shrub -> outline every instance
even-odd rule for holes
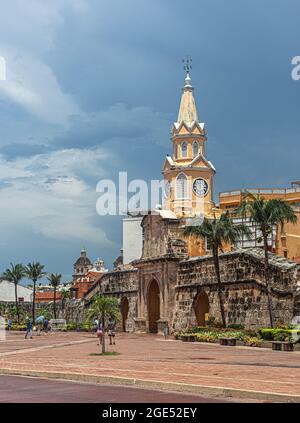
[[[194,342],[195,340],[196,335],[188,333],[185,333],[180,335],[180,340],[184,341],[185,342]]]
[[[260,336],[265,340],[273,341],[271,340],[280,341],[284,341],[287,339],[293,339],[293,335],[299,338],[300,338],[300,332],[299,330],[285,329],[277,329],[267,328],[263,328],[259,330],[259,332]]]
[[[275,329],[289,329],[289,326],[285,324],[282,320],[277,320],[276,323],[275,327],[277,328]]]
[[[195,340],[198,342],[207,342],[212,343],[217,341],[218,337],[218,336],[216,333],[212,332],[205,332],[207,333],[202,332],[204,333],[199,333],[195,334]]]
[[[66,329],[69,330],[76,330],[76,324],[74,323],[69,323],[66,325]]]
[[[208,327],[204,326],[195,326],[197,327],[193,327],[190,329],[189,330],[190,333],[196,333],[207,332],[209,330]]]
[[[257,337],[245,336],[243,340],[243,343],[248,346],[259,347],[261,346],[262,342],[262,340],[261,339]]]

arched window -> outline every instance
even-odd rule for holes
[[[199,153],[199,145],[198,141],[194,141],[193,144],[193,158],[195,158]]]
[[[181,145],[181,156],[182,158],[186,158],[187,156],[187,142],[183,142]]]
[[[176,181],[176,199],[183,199],[188,198],[188,180],[186,175],[182,173],[180,173],[177,178]]]

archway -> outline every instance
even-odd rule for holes
[[[197,322],[198,326],[205,326],[206,324],[206,318],[205,320],[206,314],[210,313],[209,312],[209,302],[208,295],[204,292],[200,292],[196,297],[194,305],[194,309]]]
[[[122,328],[123,332],[126,332],[126,321],[128,317],[129,305],[129,303],[127,297],[123,297],[121,301],[121,307],[122,324]]]
[[[160,317],[160,294],[159,287],[157,281],[153,280],[150,284],[149,286],[148,293],[148,310],[149,328],[149,332],[153,333],[157,333],[158,330],[157,321]]]

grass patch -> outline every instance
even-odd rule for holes
[[[94,353],[88,354],[91,356],[113,356],[120,355],[120,353],[116,352],[107,352],[103,353]]]

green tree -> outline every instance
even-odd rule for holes
[[[267,200],[263,198],[257,197],[247,192],[237,209],[236,213],[245,217],[248,217],[250,221],[254,223],[260,231],[262,235],[264,250],[264,276],[267,293],[269,315],[271,327],[273,328],[275,323],[274,321],[272,301],[271,288],[269,281],[269,271],[268,238],[273,232],[273,228],[279,224],[284,225],[285,222],[289,222],[295,224],[297,223],[297,216],[291,205],[284,200],[280,199],[275,199]]]
[[[6,269],[6,270],[3,275],[3,278],[9,281],[14,283],[15,289],[15,303],[16,309],[17,319],[18,325],[20,322],[20,315],[18,299],[18,292],[17,288],[20,281],[25,277],[26,277],[26,268],[21,264],[16,264],[10,263],[10,269]]]
[[[105,332],[107,320],[110,318],[115,321],[119,320],[120,314],[120,310],[118,298],[100,295],[96,295],[93,299],[92,303],[87,315],[89,320],[97,318],[102,324],[103,335],[102,338],[102,354],[106,353],[105,352]]]
[[[57,288],[60,284],[62,275],[60,274],[55,274],[51,273],[47,278],[54,289],[54,305],[53,309],[54,319],[56,319],[56,298]]]
[[[226,327],[226,321],[221,279],[220,273],[219,256],[220,251],[223,252],[223,245],[228,244],[234,245],[242,236],[251,237],[249,228],[243,224],[235,224],[231,218],[228,212],[218,218],[204,218],[203,223],[198,226],[185,226],[183,233],[185,237],[190,236],[206,240],[209,247],[212,251],[213,258],[217,281],[218,293],[220,309],[223,327]]]
[[[28,264],[26,268],[27,277],[32,280],[33,284],[33,290],[32,311],[32,319],[34,323],[35,321],[35,310],[36,290],[36,285],[37,281],[44,277],[47,274],[43,271],[44,269],[44,265],[43,265],[38,262],[33,262]]]
[[[62,300],[62,308],[65,309],[66,301],[69,297],[70,299],[70,291],[68,289],[64,288],[60,290],[60,292]]]

